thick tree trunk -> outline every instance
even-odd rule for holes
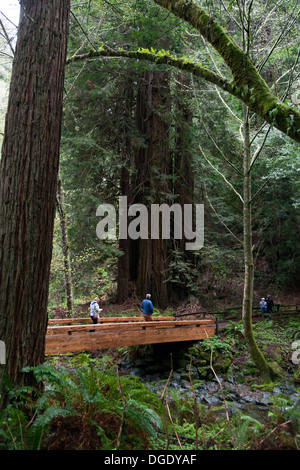
[[[70,258],[69,246],[67,228],[67,221],[64,202],[64,197],[61,178],[58,172],[57,197],[57,205],[60,221],[61,232],[62,250],[64,266],[65,290],[66,294],[68,314],[73,315],[74,305],[73,287],[72,280],[72,272]]]
[[[123,99],[124,105],[124,111],[121,116],[122,122],[121,128],[122,136],[122,148],[121,152],[122,156],[122,166],[120,180],[120,186],[121,196],[126,196],[128,207],[131,203],[131,185],[132,151],[131,132],[134,125],[134,117],[133,113],[134,105],[134,86],[130,69],[129,72],[129,77],[126,81],[124,87],[124,95]],[[130,295],[129,291],[130,271],[130,248],[131,240],[127,237],[123,238],[119,237],[119,249],[123,253],[118,259],[118,287],[117,302],[120,304],[124,303]]]
[[[24,8],[19,27],[18,38],[13,67],[0,170],[0,314],[0,338],[6,345],[6,364],[0,367],[0,384],[6,374],[14,385],[24,383],[22,368],[27,365],[36,365],[42,362],[44,357],[49,279],[59,159],[63,89],[69,19],[69,0],[36,1],[24,0],[20,2]]]
[[[129,296],[129,257],[130,241],[128,237],[119,239],[119,250],[123,253],[118,259],[118,287],[117,302],[120,304],[124,303]],[[127,152],[128,149],[125,149],[124,154],[124,159],[122,168],[121,173],[121,183],[120,181],[121,195],[123,196],[127,196],[127,201],[130,201],[130,173],[129,168],[130,156]]]
[[[137,97],[136,112],[136,124],[139,132],[144,139],[144,143],[136,148],[135,155],[135,165],[137,172],[137,176],[133,193],[133,203],[143,203],[148,209],[149,218],[151,211],[151,204],[161,204],[167,202],[166,196],[169,192],[170,159],[168,125],[163,115],[169,110],[169,88],[166,75],[161,73],[146,72]],[[168,305],[167,273],[168,239],[151,239],[150,232],[147,239],[140,239],[132,244],[136,262],[136,275],[137,295],[142,296],[151,292],[154,303],[160,306]],[[149,220],[149,232],[150,230],[150,218]]]

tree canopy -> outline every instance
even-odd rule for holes
[[[163,7],[196,29],[207,42],[213,46],[229,69],[231,74],[231,78],[226,78],[211,71],[200,63],[190,59],[178,57],[163,50],[139,50],[135,51],[118,49],[114,50],[101,46],[99,50],[92,49],[87,53],[73,56],[68,62],[101,56],[122,57],[152,61],[158,64],[164,64],[173,66],[181,70],[190,72],[216,85],[239,99],[266,121],[285,133],[298,142],[300,141],[299,133],[300,119],[299,109],[291,104],[287,105],[278,98],[271,90],[255,66],[247,51],[243,50],[218,22],[214,15],[210,15],[196,3],[184,0],[165,1],[153,0],[159,5]],[[250,31],[252,5],[250,5],[248,12],[244,12],[242,27],[243,33]],[[294,25],[295,20],[293,19],[290,26]]]

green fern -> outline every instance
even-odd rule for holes
[[[241,423],[234,428],[235,434],[235,449],[243,449],[249,445],[250,438],[253,434],[257,434],[263,427],[263,424],[254,418],[247,415],[241,415],[240,418]]]
[[[131,428],[145,431],[147,435],[156,436],[157,430],[162,428],[161,411],[161,403],[158,397],[146,387],[137,376],[124,376],[120,377],[114,372],[105,373],[97,367],[96,362],[86,355],[80,355],[78,368],[73,364],[72,370],[46,363],[35,367],[25,367],[22,372],[33,374],[37,384],[43,383],[43,387],[22,387],[11,389],[9,397],[11,403],[1,421],[8,424],[1,429],[0,436],[3,448],[21,449],[40,449],[43,445],[43,440],[49,432],[54,418],[58,416],[65,417],[73,415],[84,415],[89,422],[95,424],[103,446],[111,445],[111,439],[105,435],[105,430],[98,425],[94,418],[99,412],[114,415],[120,419],[124,415]]]
[[[148,405],[144,404],[139,401],[133,399],[129,399],[127,403],[126,411],[126,415],[128,419],[134,423],[137,428],[145,431],[156,438],[157,434],[157,430],[162,428],[163,424],[161,419],[159,415]]]
[[[124,405],[122,396],[120,392],[117,374],[106,374],[97,368],[89,358],[81,356],[80,360],[83,365],[76,368],[71,372],[61,367],[55,367],[49,364],[43,364],[36,367],[26,367],[23,372],[33,373],[37,382],[43,382],[44,386],[35,403],[35,411],[37,415],[31,428],[37,435],[44,429],[48,429],[54,417],[59,416],[65,416],[84,413],[92,420],[95,415],[101,411],[121,417]],[[162,422],[160,418],[160,400],[135,376],[125,376],[120,378],[123,393],[126,400],[125,419],[133,423],[135,428],[142,429],[154,436],[157,429],[162,427]],[[21,392],[25,398],[25,390],[12,392],[11,398],[19,399]],[[103,436],[104,431],[98,426],[99,433]]]
[[[75,414],[74,410],[68,410],[64,408],[60,408],[55,405],[52,405],[47,408],[43,414],[39,414],[30,429],[28,435],[30,438],[29,440],[32,450],[40,450],[42,446],[43,438],[50,429],[52,420],[58,416],[69,416]]]

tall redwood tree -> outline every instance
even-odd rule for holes
[[[146,145],[137,145],[134,151],[134,161],[136,172],[136,179],[132,189],[133,202],[144,204],[148,208],[150,218],[150,204],[161,204],[166,202],[166,197],[170,191],[169,184],[170,167],[169,126],[164,116],[170,109],[170,97],[168,79],[167,74],[148,71],[143,74],[143,79],[140,83],[136,104],[136,126]],[[147,239],[141,238],[131,243],[131,258],[134,268],[131,273],[131,279],[136,282],[138,296],[143,296],[150,291],[155,304],[163,307],[168,305],[167,272],[168,240],[160,238],[152,240],[150,232],[151,226],[149,217]]]
[[[0,384],[6,374],[14,385],[24,383],[22,368],[27,365],[36,365],[43,361],[45,345],[45,334],[47,323],[47,307],[56,193],[61,125],[64,76],[69,22],[70,0],[21,0],[21,13],[17,44],[13,66],[0,169],[0,339],[6,343],[6,365],[0,365]]]

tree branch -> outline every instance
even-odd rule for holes
[[[204,196],[207,200],[212,210],[219,221],[232,236],[243,246],[243,241],[238,238],[224,222],[218,214],[211,201],[208,195],[205,183],[203,184],[204,192]]]
[[[209,164],[224,180],[230,187],[240,199],[243,204],[244,202],[244,201],[241,195],[227,179],[225,175],[218,170],[210,161],[206,156],[202,148],[199,143],[199,147],[202,154],[205,159]]]
[[[3,37],[6,39],[7,43],[9,46],[14,57],[15,52],[13,47],[11,43],[11,39],[9,37],[5,27],[1,19],[0,20],[0,25],[3,31]]]
[[[195,63],[190,59],[179,58],[164,51],[157,52],[153,50],[151,51],[147,49],[141,49],[134,51],[129,51],[122,49],[115,50],[102,47],[96,51],[97,50],[91,50],[88,52],[83,54],[75,55],[67,60],[67,64],[83,60],[101,57],[124,57],[130,59],[145,60],[161,65],[168,65],[192,74],[201,78],[218,86],[222,89],[232,94],[234,93],[234,88],[230,82],[214,73],[207,68]]]

